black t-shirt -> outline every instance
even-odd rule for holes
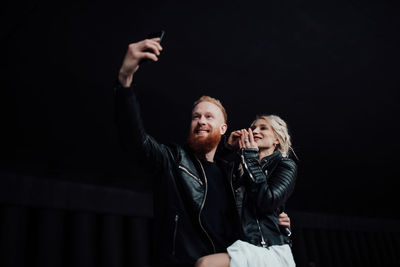
[[[217,253],[226,252],[226,248],[231,245],[234,228],[232,220],[232,213],[235,208],[229,194],[231,195],[228,180],[215,162],[201,161],[207,177],[208,190],[204,207],[201,214],[202,223],[213,241]]]

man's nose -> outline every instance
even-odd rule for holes
[[[206,121],[205,116],[201,116],[199,120],[198,119],[198,123],[202,125],[206,124]]]

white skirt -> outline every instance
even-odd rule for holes
[[[230,257],[230,267],[290,267],[295,266],[295,264],[291,250],[289,245],[277,245],[266,248],[256,246],[244,241],[238,240],[226,249]]]

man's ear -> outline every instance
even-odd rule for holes
[[[220,131],[221,135],[225,134],[227,130],[228,127],[227,124],[222,124],[220,127]]]

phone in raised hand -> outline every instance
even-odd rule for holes
[[[161,39],[157,42],[161,44],[162,39],[163,40],[165,33],[165,31],[164,30],[160,30],[162,31],[153,32],[147,35],[146,39],[160,38]],[[151,60],[149,59],[144,59],[140,61],[140,64],[151,62]],[[148,52],[154,52],[152,51],[148,50],[150,51]]]

